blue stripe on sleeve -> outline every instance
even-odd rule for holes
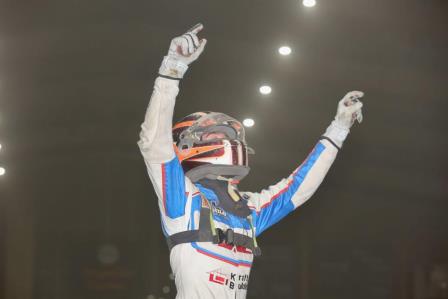
[[[185,178],[183,170],[179,161],[177,157],[167,163],[163,164],[164,169],[164,173],[162,178],[163,182],[165,206],[167,216],[171,218],[177,218],[183,216],[185,213],[185,206],[187,201],[187,197],[185,191]]]
[[[321,154],[325,149],[325,146],[319,142],[315,147],[306,160],[299,168],[294,175],[291,184],[285,189],[281,191],[281,194],[277,194],[275,199],[270,203],[264,207],[262,209],[258,214],[253,211],[253,216],[256,217],[256,234],[257,236],[283,218],[288,214],[294,210],[294,206],[291,200],[294,195],[297,191],[311,169]]]

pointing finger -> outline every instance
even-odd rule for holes
[[[346,97],[349,97],[351,99],[356,98],[360,98],[364,96],[364,93],[361,91],[351,91],[347,93]]]
[[[194,34],[196,34],[200,32],[203,28],[203,27],[202,23],[198,23],[189,30],[187,31],[190,32]]]

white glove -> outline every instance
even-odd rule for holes
[[[165,56],[160,67],[159,72],[160,75],[169,77],[175,79],[181,79],[189,67],[187,66],[197,59],[203,51],[207,41],[206,39],[198,40],[197,34],[203,29],[203,25],[200,23],[193,27],[183,35],[175,38],[171,42],[167,56]]]
[[[362,113],[362,108],[363,104],[359,99],[363,97],[364,93],[360,91],[351,91],[345,95],[343,99],[339,102],[337,112],[335,118],[327,129],[324,135],[323,135],[331,140],[339,147],[341,147],[349,132],[351,127],[357,119],[360,124],[363,118]]]
[[[363,105],[359,99],[363,97],[364,93],[360,91],[351,91],[345,95],[343,99],[339,102],[336,116],[335,120],[340,126],[345,128],[350,129],[356,119],[360,124],[363,118],[361,109]]]

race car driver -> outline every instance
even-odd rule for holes
[[[339,103],[336,116],[304,162],[288,177],[258,193],[238,191],[238,182],[249,173],[248,154],[254,152],[246,144],[244,128],[239,121],[222,113],[210,112],[198,112],[185,117],[173,126],[172,121],[176,97],[179,91],[179,84],[190,64],[198,58],[204,49],[207,41],[197,37],[203,26],[199,23],[183,35],[172,39],[167,56],[163,59],[141,130],[139,144],[152,184],[158,197],[162,228],[170,250],[170,262],[175,278],[178,299],[207,298],[245,298],[248,285],[250,271],[254,257],[262,254],[256,238],[264,231],[279,221],[310,198],[323,180],[355,121],[362,121],[362,104],[359,100],[364,94],[358,91],[349,92]]]

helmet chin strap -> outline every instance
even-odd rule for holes
[[[228,178],[222,176],[218,176],[217,179],[218,180],[226,181],[227,183],[227,189],[228,193],[233,201],[238,202],[241,198],[241,196],[239,195],[234,183],[235,181],[234,179]]]

